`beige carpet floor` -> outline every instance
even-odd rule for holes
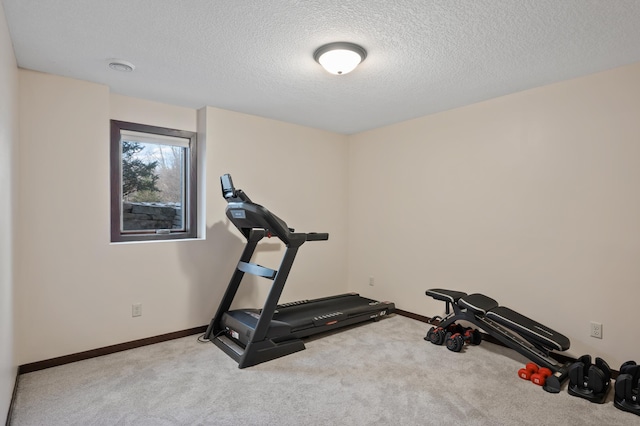
[[[20,376],[11,424],[15,426],[34,425],[302,425],[596,425],[640,425],[640,416],[620,411],[612,405],[612,390],[604,404],[594,404],[568,394],[565,387],[560,394],[551,394],[517,376],[517,371],[528,361],[514,351],[485,342],[478,346],[468,346],[459,354],[423,340],[428,325],[395,314],[389,318],[307,341],[306,350],[240,371],[235,362],[211,343],[201,344],[193,336],[26,374]]]

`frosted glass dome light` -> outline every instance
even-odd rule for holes
[[[366,57],[367,53],[363,48],[355,44],[346,42],[337,42],[324,45],[317,49],[314,54],[314,59],[326,69],[329,73],[337,75],[344,75],[354,70]]]

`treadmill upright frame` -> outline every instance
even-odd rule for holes
[[[277,343],[270,339],[266,339],[267,331],[299,247],[305,241],[298,238],[292,238],[293,245],[287,247],[279,268],[276,272],[271,289],[267,297],[249,343],[243,348],[231,338],[219,338],[229,331],[219,327],[222,317],[229,310],[246,271],[241,270],[242,265],[256,265],[250,262],[258,243],[267,234],[261,229],[249,229],[247,237],[247,243],[215,316],[210,323],[204,337],[209,340],[238,362],[239,369],[267,361],[305,349],[304,343],[299,339],[292,339]],[[268,278],[268,276],[256,274]]]

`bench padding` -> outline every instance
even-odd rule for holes
[[[568,338],[541,324],[525,316],[506,307],[498,307],[487,312],[486,317],[512,329],[522,335],[541,344],[546,347],[560,351],[566,351],[570,346],[570,342]]]
[[[467,296],[467,293],[452,290],[440,289],[431,289],[426,291],[426,295],[431,297],[435,299],[451,303],[456,303],[462,297]]]
[[[570,345],[569,339],[563,335],[509,308],[502,306],[494,299],[479,293],[467,294],[463,292],[438,288],[427,290],[425,295],[453,304],[457,308],[472,314],[479,319],[485,318],[510,329],[532,342],[553,350],[562,351],[569,349]]]

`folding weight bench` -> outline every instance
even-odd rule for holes
[[[568,377],[568,368],[570,363],[561,363],[550,356],[551,351],[566,351],[570,346],[569,338],[539,323],[504,306],[500,306],[496,300],[478,293],[468,295],[464,292],[442,289],[431,289],[426,291],[426,295],[446,303],[446,316],[441,319],[437,327],[431,327],[425,338],[435,344],[442,344],[448,339],[447,346],[450,350],[459,351],[460,345],[450,344],[451,335],[446,330],[459,321],[466,321],[473,324],[508,347],[515,350],[540,366],[549,368],[554,374],[547,378],[544,387],[547,392],[559,393],[561,385]]]

